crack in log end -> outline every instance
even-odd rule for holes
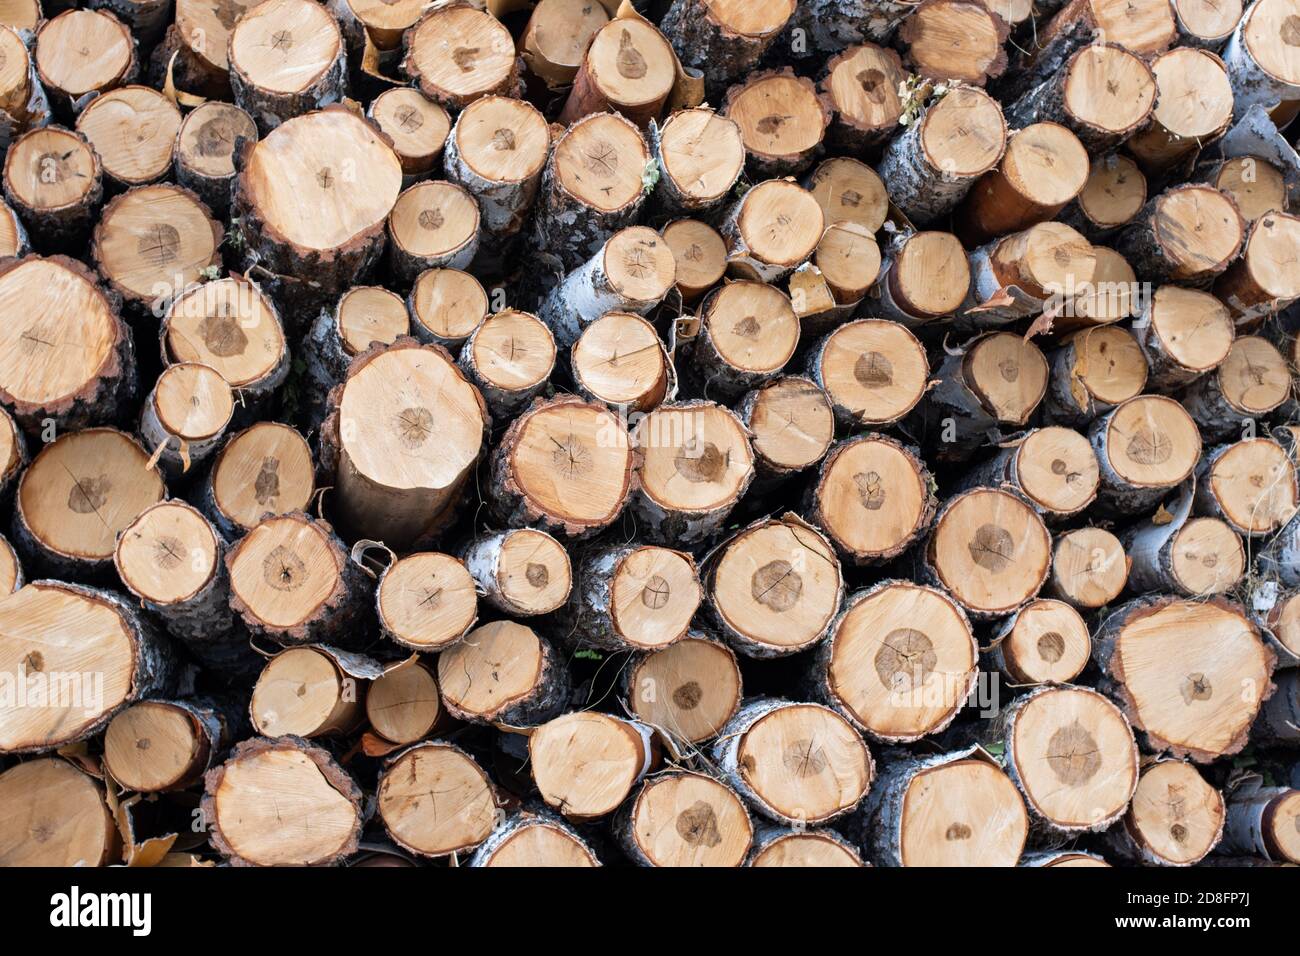
[[[199,332],[207,348],[213,355],[223,358],[228,358],[244,354],[249,344],[248,336],[240,326],[239,321],[223,308],[215,315],[207,315],[199,322]]]
[[[904,692],[922,686],[938,664],[937,653],[931,640],[924,632],[911,628],[898,628],[891,631],[884,639],[875,656],[874,666],[881,683],[891,690]]]
[[[1075,787],[1081,786],[1093,778],[1101,767],[1101,756],[1097,742],[1093,735],[1076,720],[1068,725],[1057,729],[1049,740],[1046,759],[1057,779],[1066,786]]]
[[[790,562],[780,559],[768,562],[753,573],[751,580],[751,594],[754,600],[777,613],[785,613],[797,604],[802,594],[803,582],[801,575],[796,572]]]
[[[796,741],[788,746],[783,756],[783,764],[788,771],[799,778],[810,778],[820,774],[828,767],[829,759],[824,749],[818,746],[814,740],[805,739]]]
[[[180,233],[174,226],[164,223],[152,224],[145,235],[140,237],[137,243],[137,252],[146,263],[152,266],[159,267],[176,260],[179,256],[181,241]]]
[[[716,813],[710,805],[703,801],[698,801],[690,807],[679,814],[676,821],[676,831],[685,842],[693,846],[715,847],[721,843],[722,837],[717,825]]]
[[[164,570],[171,570],[179,566],[183,562],[185,549],[183,542],[174,536],[162,536],[154,540],[152,548],[153,560],[156,566]]]
[[[492,148],[499,152],[516,150],[516,138],[514,132],[507,128],[499,128],[494,131],[492,139]]]
[[[681,476],[692,483],[709,483],[721,480],[730,465],[730,452],[725,453],[711,442],[705,442],[700,453],[695,452],[700,446],[697,439],[690,439],[681,449],[674,459],[674,467]]]
[[[263,581],[275,590],[283,592],[292,592],[301,587],[307,571],[305,563],[295,552],[281,544],[272,550],[263,561]]]
[[[617,151],[609,142],[601,140],[594,143],[584,152],[585,161],[584,165],[590,172],[606,178],[613,176],[619,166],[619,156]]]
[[[439,208],[429,208],[421,211],[418,217],[418,224],[424,229],[428,231],[435,231],[441,228],[445,223],[445,219]]]
[[[888,497],[880,474],[875,471],[859,472],[852,477],[858,491],[861,504],[867,511],[876,511],[880,510]]]
[[[426,444],[433,434],[434,417],[428,408],[413,406],[402,410],[395,418],[394,424],[397,437],[400,443],[409,450],[415,450]]]
[[[562,443],[551,438],[556,447],[551,454],[553,462],[566,479],[575,479],[589,474],[595,466],[592,453],[575,434],[569,434]]]
[[[113,484],[106,473],[95,476],[76,479],[69,493],[67,504],[69,510],[77,514],[85,515],[98,512],[106,503]]]
[[[270,42],[270,48],[286,55],[291,50],[294,44],[294,38],[292,32],[286,29],[282,29],[275,32],[272,36]]]
[[[1144,424],[1137,427],[1126,447],[1126,453],[1131,460],[1141,465],[1158,465],[1167,462],[1173,454],[1173,443],[1170,437],[1163,431]]]
[[[653,575],[641,591],[641,601],[644,606],[652,610],[657,610],[665,607],[670,598],[671,588],[669,582],[660,575]]]
[[[412,133],[420,129],[424,125],[425,119],[418,110],[409,105],[403,105],[398,108],[395,115],[399,128],[408,133]]]
[[[974,538],[968,546],[971,558],[977,566],[996,574],[1004,571],[1013,561],[1015,550],[1015,544],[1011,534],[1005,529],[990,522],[978,527]]]
[[[202,123],[195,135],[195,149],[201,157],[216,157],[232,155],[234,146],[234,131],[227,117],[215,117]]]
[[[1195,701],[1206,701],[1211,699],[1213,695],[1212,683],[1204,673],[1197,672],[1184,676],[1180,686],[1180,692],[1186,704],[1190,705]]]

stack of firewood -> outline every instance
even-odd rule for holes
[[[88,0],[0,4],[0,505],[0,865],[292,865],[775,866],[1300,863],[1300,343],[1300,165],[1290,125],[1300,110],[1300,0],[602,0]]]

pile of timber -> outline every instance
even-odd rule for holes
[[[174,0],[25,0],[0,6],[0,865],[1066,866],[1300,863],[1300,155],[1300,0],[921,0]]]

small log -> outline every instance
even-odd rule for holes
[[[870,42],[851,47],[836,55],[826,64],[825,75],[819,83],[819,93],[833,113],[825,141],[834,148],[859,156],[884,144],[896,132],[904,107],[898,92],[906,77],[899,54]]]
[[[1295,668],[1300,662],[1300,604],[1297,600],[1300,592],[1292,588],[1281,589],[1278,581],[1261,578],[1249,592],[1247,606],[1253,620],[1278,657],[1278,668]],[[1261,567],[1261,572],[1267,573],[1265,568]]]
[[[0,499],[8,505],[16,481],[29,463],[27,444],[19,425],[8,411],[0,405]]]
[[[877,866],[1012,866],[1020,859],[1029,831],[1029,817],[1016,787],[993,759],[976,747],[922,758],[903,752],[891,755],[873,789],[863,815],[864,850]]]
[[[348,557],[347,551],[328,524],[299,513],[265,518],[232,546],[224,561],[230,576],[230,606],[254,634],[264,635],[287,645],[323,642],[354,650],[367,643],[370,637],[357,626],[369,588],[365,574]]]
[[[26,231],[21,220],[13,209],[6,203],[0,200],[0,258],[21,258],[30,252],[30,243]],[[719,268],[719,278],[723,271]],[[725,255],[725,247],[722,254]]]
[[[657,208],[671,216],[690,216],[711,217],[727,199],[744,169],[746,150],[741,129],[736,120],[707,108],[694,108],[676,111],[660,126],[652,126],[649,132],[651,147],[659,174],[653,200]]]
[[[827,227],[810,261],[802,266],[790,280],[791,302],[802,307],[798,309],[805,337],[852,318],[880,275],[881,259],[880,247],[871,233],[862,225],[850,221],[833,223]],[[820,308],[815,301],[818,296],[801,290],[798,281],[801,277],[815,290],[819,288],[830,297],[825,308]]]
[[[1092,250],[1094,258],[1093,280],[1076,291],[1074,297],[1067,300],[1063,313],[1053,316],[1052,333],[1058,336],[1077,330],[1114,324],[1132,316],[1143,298],[1133,269],[1123,257],[1109,247],[1093,245]]]
[[[1094,422],[1089,429],[1089,438],[1097,455],[1101,476],[1099,500],[1107,509],[1122,514],[1135,514],[1150,510],[1174,487],[1190,476],[1200,457],[1202,445],[1195,422],[1182,405],[1164,396],[1142,395],[1124,402]]]
[[[94,97],[89,94],[101,94],[130,82],[138,72],[135,43],[127,27],[110,12],[88,9],[69,9],[41,23],[36,31],[33,57],[39,79],[52,105],[63,120],[70,119]],[[81,55],[81,50],[94,50],[95,56]]]
[[[376,591],[377,616],[383,635],[398,645],[417,651],[435,651],[458,642],[470,632],[477,620],[477,596],[475,582],[463,563],[450,555],[434,552],[419,552],[393,561],[380,576]]]
[[[480,205],[468,190],[451,182],[430,180],[417,183],[398,197],[387,220],[389,271],[396,283],[405,285],[427,270],[436,268],[463,269],[469,266],[479,249],[481,234]]]
[[[1253,328],[1300,298],[1300,283],[1296,280],[1294,271],[1281,266],[1300,253],[1300,218],[1280,211],[1258,217],[1251,227],[1242,254],[1215,283],[1214,292],[1228,307],[1238,328]]]
[[[1056,851],[1038,851],[1023,855],[1018,866],[1029,867],[1103,868],[1111,866],[1103,858],[1095,854],[1086,852]]]
[[[520,811],[499,824],[479,846],[465,865],[469,867],[561,867],[572,868],[601,866],[598,857],[576,831],[557,818],[528,811]],[[596,3],[587,5],[603,12],[603,7]],[[538,9],[556,0],[543,0]]]
[[[651,728],[638,722],[591,711],[566,713],[535,729],[528,739],[528,751],[533,779],[545,803],[576,822],[602,818],[616,810],[657,761],[658,751]]]
[[[112,13],[127,26],[143,48],[156,42],[163,33],[170,19],[171,5],[167,0],[88,0],[86,6],[91,9],[102,9]]]
[[[234,709],[214,700],[152,700],[135,703],[115,716],[105,729],[103,763],[113,781],[129,790],[139,793],[154,793],[186,789],[202,780],[203,774],[215,763],[220,761],[232,741],[232,735],[242,729]]]
[[[981,247],[971,254],[972,281],[970,294],[956,322],[959,328],[995,328],[1066,305],[1082,290],[1092,290],[1096,266],[1096,254],[1092,245],[1072,227],[1058,222],[1040,222],[1021,232],[1015,233]]]
[[[155,49],[150,62],[149,77],[152,85],[161,86],[170,67],[177,90],[204,97],[230,100],[232,95],[229,73],[228,49],[230,32],[244,12],[257,4],[252,0],[176,0],[174,24],[168,26],[163,40]]]
[[[116,536],[143,510],[166,497],[166,489],[161,474],[134,439],[114,429],[101,427],[63,433],[39,452],[21,478],[16,493],[13,518],[13,540],[29,569],[56,574],[64,580],[99,579],[111,573]]]
[[[881,229],[889,214],[890,198],[881,179],[871,167],[860,161],[847,156],[838,156],[823,160],[803,181],[804,188],[810,191],[822,209],[825,223],[832,224],[847,221],[863,226],[873,236]]]
[[[1193,173],[1194,177],[1225,193],[1237,203],[1239,212],[1248,224],[1253,224],[1267,212],[1286,212],[1288,204],[1288,188],[1281,169],[1273,163],[1262,158],[1247,155],[1202,162]]]
[[[1148,386],[1153,391],[1170,393],[1187,386],[1219,366],[1226,359],[1236,334],[1228,308],[1214,296],[1201,291],[1166,285],[1143,297],[1133,326],[1134,334],[1149,367]]]
[[[206,772],[201,818],[210,825],[209,837],[214,847],[234,865],[265,866],[317,866],[335,863],[355,853],[363,823],[362,790],[325,750],[297,737],[252,738],[237,745],[226,762]],[[266,800],[267,793],[276,793],[277,800]]]
[[[950,597],[935,589],[905,581],[886,580],[851,595],[833,625],[830,638],[814,655],[808,674],[813,695],[835,709],[871,739],[885,743],[911,742],[947,728],[963,705],[978,675],[978,652],[966,615]]]
[[[466,548],[463,557],[465,566],[486,601],[508,615],[519,617],[547,614],[562,607],[570,597],[573,585],[573,572],[569,556],[563,545],[550,535],[537,529],[525,528],[487,533],[474,538]]]
[[[443,106],[427,98],[419,91],[410,87],[393,87],[379,94],[369,105],[366,116],[389,138],[403,170],[403,185],[408,187],[418,180],[432,174],[439,165],[451,130],[451,119]]]
[[[998,102],[976,87],[957,87],[935,101],[885,148],[878,170],[893,203],[911,222],[923,227],[942,217],[955,207],[979,178],[994,167],[1001,158],[1007,141],[1007,127]]]
[[[333,395],[331,413],[322,430],[323,455],[336,475],[332,506],[345,533],[351,538],[366,537],[386,542],[390,547],[404,549],[437,532],[447,510],[457,499],[483,451],[488,415],[481,395],[442,349],[404,338],[383,349],[374,349],[351,363],[346,381]]]
[[[427,741],[413,745],[388,760],[381,774],[376,793],[376,812],[390,838],[403,849],[424,857],[438,858],[471,850],[487,838],[498,818],[498,806],[495,788],[487,773],[467,754],[455,745],[444,741]]]
[[[236,105],[251,114],[264,134],[289,120],[343,99],[347,91],[346,51],[338,22],[323,5],[307,0],[266,0],[240,17],[231,31],[228,51],[231,85]]]
[[[971,189],[958,212],[959,232],[967,242],[973,245],[1050,220],[1083,190],[1089,174],[1089,157],[1076,136],[1066,127],[1053,123],[1038,122],[1017,130],[1010,136],[1006,150],[997,168],[985,174]]]
[[[936,321],[954,313],[968,297],[971,281],[971,269],[965,250],[956,236],[948,232],[924,231],[898,234],[889,244],[876,288],[879,294],[879,310],[882,317],[913,327]]]
[[[1291,519],[1300,505],[1300,493],[1295,466],[1281,445],[1268,438],[1251,438],[1207,450],[1197,467],[1196,508],[1198,513],[1223,520],[1238,534],[1256,538],[1273,534]]]
[[[305,511],[315,495],[314,462],[306,440],[293,427],[275,422],[260,422],[231,436],[214,458],[203,488],[201,510],[228,541],[239,538],[259,523],[264,516]]]
[[[1289,54],[1289,16],[1294,14],[1291,4],[1283,0],[1256,0],[1235,24],[1235,28],[1222,53],[1232,85],[1234,118],[1242,118],[1254,105],[1261,105],[1281,127],[1295,115],[1296,100],[1300,100],[1300,73]]]
[[[1051,368],[1049,387],[1043,403],[1044,419],[1058,424],[1080,428],[1122,403],[1143,393],[1148,377],[1148,365],[1143,351],[1133,333],[1113,325],[1083,329],[1071,335],[1048,357]]]
[[[728,786],[702,773],[687,771],[674,771],[655,776],[643,782],[612,821],[613,834],[632,862],[645,867],[740,867],[744,862],[752,845],[753,825],[744,803]]]
[[[425,96],[451,110],[460,110],[479,98],[488,94],[517,95],[519,80],[514,39],[506,28],[491,14],[462,3],[428,10],[405,34],[402,71]]]
[[[606,651],[648,651],[664,648],[684,638],[701,601],[701,584],[695,562],[690,554],[661,547],[617,544],[594,547],[582,557],[578,564],[574,586],[563,619],[567,640],[581,647],[589,646]]]
[[[1243,13],[1243,0],[1229,0],[1222,2],[1215,0],[1171,0],[1173,10],[1180,39],[1182,45],[1198,47],[1216,51],[1222,49],[1232,35]]]
[[[1121,822],[1106,834],[1106,846],[1125,862],[1149,866],[1190,866],[1199,862],[1221,841],[1225,820],[1225,807],[1222,794],[1207,782],[1194,765],[1176,760],[1158,760],[1142,769],[1132,804]]]
[[[604,407],[582,401],[574,396],[560,396],[547,400],[539,400],[512,422],[493,452],[489,500],[496,516],[506,527],[534,527],[571,538],[589,537],[613,523],[621,513],[631,491],[634,457],[625,425]]]
[[[623,696],[631,713],[661,733],[688,744],[700,744],[715,737],[733,716],[741,705],[743,693],[741,672],[734,652],[724,644],[700,631],[692,631],[684,638],[666,647],[633,656],[623,672]]]
[[[136,701],[169,694],[174,690],[180,664],[174,646],[148,623],[131,603],[115,593],[57,581],[34,581],[0,603],[0,672],[22,678],[20,700],[0,711],[0,754],[46,752],[87,738],[103,729],[115,714]],[[61,677],[65,683],[59,687],[48,684],[53,677]],[[32,683],[37,674],[50,675],[45,682]]]
[[[255,142],[258,135],[256,125],[251,116],[233,104],[211,101],[200,105],[185,116],[177,132],[173,156],[174,175],[178,183],[193,192],[218,216],[225,217],[229,211],[236,174],[234,158],[237,143],[241,140]]]
[[[468,272],[450,269],[432,269],[418,275],[407,299],[407,307],[411,317],[411,326],[414,336],[422,342],[442,346],[455,355],[469,336],[488,315],[489,299],[479,280]]]
[[[418,661],[389,669],[369,684],[365,701],[365,711],[371,730],[391,743],[402,746],[414,743],[429,735],[445,714],[435,676],[429,666]]]
[[[809,830],[765,826],[755,833],[753,848],[746,864],[751,867],[799,867],[816,868],[839,867],[865,867],[857,847],[831,829]]]
[[[668,41],[652,23],[638,17],[616,17],[598,30],[587,47],[567,99],[557,121],[565,126],[589,114],[608,111],[620,112],[643,129],[660,118],[677,78],[677,59]]]
[[[640,533],[648,541],[661,544],[695,545],[717,532],[749,487],[754,475],[754,458],[748,432],[733,412],[720,405],[700,399],[687,402],[662,404],[637,423],[630,437],[639,459],[630,508]]]
[[[532,10],[518,43],[520,56],[532,74],[541,80],[549,91],[558,91],[571,86],[584,60],[583,55],[595,35],[611,18],[603,3],[591,3],[586,0],[540,0]]]
[[[649,412],[676,392],[676,373],[669,355],[653,325],[641,316],[626,312],[615,311],[606,313],[585,328],[570,351],[571,370],[577,390],[590,401],[605,404],[613,410],[623,408],[630,412]]]
[[[752,71],[794,14],[798,5],[796,0],[675,0],[660,22],[660,29],[669,40],[684,66],[704,73],[708,97],[717,99],[730,83]]]
[[[15,593],[26,584],[23,571],[16,552],[8,540],[0,534],[0,598]]]
[[[1264,703],[1260,717],[1252,731],[1253,738],[1266,746],[1293,747],[1300,742],[1300,672],[1293,669],[1278,674],[1276,680],[1277,688],[1274,694]]]
[[[562,346],[572,347],[584,329],[606,312],[619,311],[645,315],[658,305],[673,288],[676,274],[673,252],[660,235],[648,227],[632,226],[614,234],[583,264],[569,273],[542,301],[538,313]]]
[[[1051,560],[1050,535],[1036,511],[1018,496],[999,489],[977,488],[950,499],[939,511],[922,556],[922,578],[946,589],[968,614],[979,620],[1005,616],[1037,594],[1049,575]]]
[[[1194,286],[1206,286],[1224,271],[1240,251],[1246,227],[1231,198],[1215,189],[1198,183],[1171,187],[1145,205],[1135,220],[1117,240],[1118,251],[1131,263],[1139,276],[1154,283],[1173,282]]]
[[[487,317],[469,336],[459,354],[458,363],[469,382],[479,389],[492,416],[498,420],[510,419],[527,405],[547,387],[556,360],[556,343],[550,329],[531,313],[508,309]]]
[[[1240,336],[1233,343],[1224,361],[1215,369],[1192,384],[1182,396],[1181,403],[1194,420],[1207,440],[1220,441],[1243,436],[1253,427],[1253,420],[1266,416],[1283,405],[1291,396],[1291,374],[1287,361],[1273,345],[1261,336]]]
[[[1272,693],[1271,676],[1276,658],[1238,604],[1219,597],[1190,600],[1150,594],[1118,607],[1102,621],[1094,637],[1093,656],[1105,679],[1101,687],[1118,701],[1135,728],[1144,732],[1150,749],[1167,751],[1173,756],[1205,764],[1240,751],[1246,745],[1248,733],[1263,700]]]
[[[704,222],[692,219],[678,219],[667,224],[662,231],[662,236],[673,253],[676,266],[676,279],[675,288],[685,304],[694,303],[722,280],[727,267],[727,250],[725,241],[716,229]]]
[[[81,250],[103,195],[101,162],[97,153],[83,136],[59,126],[48,126],[32,130],[19,137],[9,148],[5,156],[3,179],[5,197],[39,248]]]
[[[719,635],[740,654],[757,660],[783,657],[806,650],[823,641],[830,632],[845,592],[841,566],[827,538],[791,513],[779,518],[758,520],[729,539],[704,565],[705,611]]]
[[[822,152],[825,134],[831,119],[830,109],[818,95],[816,87],[810,79],[796,76],[789,68],[783,70],[754,73],[727,91],[724,114],[738,125],[745,148],[748,168],[759,179],[797,175],[804,172]]]
[[[127,188],[159,181],[171,171],[178,132],[181,124],[181,113],[175,104],[163,94],[147,86],[129,85],[101,94],[81,111],[76,120],[76,130],[87,139],[99,155],[107,181],[116,188]]]
[[[1079,514],[1095,500],[1100,480],[1099,469],[1093,449],[1085,437],[1074,430],[1058,426],[1048,426],[1033,430],[1005,446],[992,457],[964,474],[957,485],[963,490],[980,486],[1008,488],[1021,496],[1046,520],[1053,522]]]
[[[499,621],[479,626],[463,640],[444,650],[438,657],[437,677],[443,703],[453,716],[471,723],[505,725],[512,727],[536,727],[556,717],[567,708],[571,694],[569,674],[565,659],[529,627],[513,621]]]
[[[809,491],[806,512],[810,521],[825,532],[843,558],[857,565],[879,564],[894,559],[917,541],[929,528],[937,507],[933,479],[915,449],[910,449],[884,435],[869,433],[838,443],[823,460],[816,482]]]
[[[730,274],[738,278],[770,283],[786,277],[813,254],[824,232],[825,222],[821,207],[809,192],[790,180],[770,179],[751,188],[725,213],[720,230],[728,245],[728,267]]]
[[[1128,575],[1128,560],[1120,540],[1111,532],[1101,527],[1083,527],[1060,534],[1054,542],[1051,571],[1047,584],[1048,591],[1072,606],[1085,612],[1096,610],[1110,604],[1124,589]]]
[[[1082,672],[1090,659],[1091,647],[1088,627],[1078,611],[1062,601],[1038,598],[1028,602],[998,626],[988,653],[989,663],[1004,675],[1009,682],[1020,685],[1061,684],[1072,682]]]
[[[827,455],[835,436],[835,419],[833,409],[824,391],[809,378],[791,375],[777,378],[749,392],[737,404],[734,411],[751,434],[757,479],[780,479],[800,473],[818,464]]]
[[[419,0],[327,0],[326,6],[338,21],[347,45],[347,53],[353,64],[362,63],[368,43],[377,59],[379,69],[386,74],[397,67],[401,57],[403,36],[406,30],[418,21],[426,5]]]
[[[1059,217],[1061,221],[1075,228],[1091,241],[1099,241],[1108,238],[1135,220],[1147,201],[1147,181],[1138,165],[1127,156],[1111,153],[1093,160],[1088,180],[1076,200],[1067,206]]]
[[[931,80],[959,82],[979,86],[1000,75],[1006,68],[1007,60],[1003,45],[1009,36],[1009,27],[1005,20],[980,0],[921,0],[913,14],[903,21],[898,34],[901,44],[906,48],[908,61],[917,75]]]
[[[538,190],[550,143],[549,127],[541,113],[525,101],[499,96],[487,96],[475,101],[461,113],[447,138],[443,158],[443,167],[448,180],[461,186],[476,200],[481,211],[482,227],[487,234],[498,239],[514,235],[522,229]]]
[[[727,784],[756,812],[772,822],[789,826],[817,826],[853,813],[865,796],[876,773],[870,751],[850,723],[834,711],[818,704],[797,703],[775,698],[756,698],[745,703],[724,729],[714,745],[712,755]],[[809,740],[817,741],[817,748],[809,750]]]
[[[1296,839],[1300,831],[1300,789],[1262,786],[1258,779],[1251,779],[1227,794],[1227,815],[1220,852],[1258,856],[1270,861],[1300,864],[1300,842]]]
[[[4,54],[5,69],[0,77],[0,110],[4,115],[0,117],[0,139],[5,147],[21,133],[48,123],[50,118],[50,107],[38,76],[21,27],[16,26],[14,13],[9,13],[0,27],[0,53]],[[30,38],[34,23],[25,35]],[[39,18],[39,6],[35,10]]]
[[[16,764],[0,775],[0,794],[7,811],[0,828],[0,865],[7,867],[39,866],[46,867],[105,866],[117,860],[121,847],[121,837],[107,803],[102,783],[61,757],[49,757]],[[36,833],[49,835],[49,839],[39,840],[31,838]]]
[[[1165,504],[1157,514],[1136,524],[1123,534],[1122,538],[1130,563],[1128,586],[1135,593],[1155,592],[1194,597],[1224,593],[1236,587],[1245,572],[1246,555],[1241,539],[1227,523],[1217,518],[1189,518],[1193,502],[1192,489],[1184,488],[1175,502]]]
[[[1222,136],[1231,124],[1233,116],[1233,94],[1226,68],[1217,55],[1205,49],[1176,48],[1155,58],[1150,65],[1158,87],[1158,99],[1149,125],[1128,140],[1127,148],[1149,175],[1157,175],[1185,161]]]
[[[778,289],[755,281],[741,280],[721,285],[705,299],[699,309],[700,326],[689,360],[692,373],[699,381],[703,394],[715,394],[731,399],[774,378],[794,356],[800,336],[800,322],[788,297]]]

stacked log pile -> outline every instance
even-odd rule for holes
[[[913,866],[1300,864],[1300,304],[1300,1],[988,3],[983,0],[540,0],[520,3],[274,0],[61,3],[0,6],[0,508],[0,865]]]

